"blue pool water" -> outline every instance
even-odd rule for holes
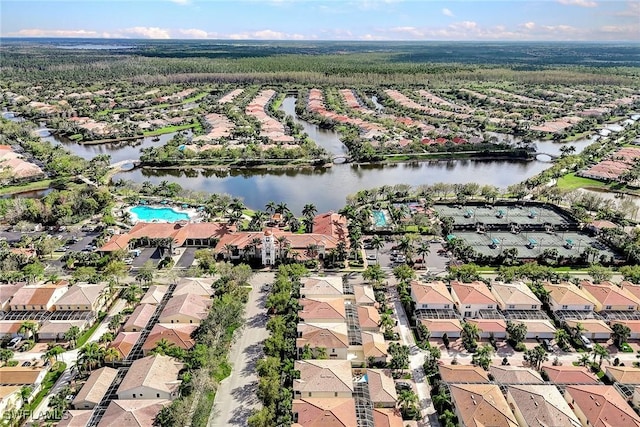
[[[137,221],[148,222],[158,221],[165,222],[175,222],[183,220],[189,220],[190,218],[188,214],[182,212],[178,212],[168,207],[157,208],[146,206],[137,206],[131,209],[132,216],[137,217]]]
[[[372,213],[374,220],[374,225],[377,227],[385,227],[387,224],[386,216],[385,216],[384,212],[380,211],[381,210],[377,210],[372,212]]]

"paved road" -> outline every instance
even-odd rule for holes
[[[274,273],[256,273],[251,281],[252,288],[246,307],[245,326],[232,347],[229,355],[229,359],[233,365],[231,376],[222,381],[217,391],[212,412],[208,423],[208,427],[246,426],[248,418],[254,409],[260,409],[260,402],[257,395],[258,378],[255,372],[255,364],[262,356],[263,342],[268,336],[268,332],[265,327],[267,319],[265,307],[266,293],[261,291],[263,284],[274,282]]]

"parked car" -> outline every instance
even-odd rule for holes
[[[23,337],[22,336],[18,336],[13,338],[12,338],[8,345],[7,344],[7,348],[11,349],[15,349],[20,344],[23,339]]]
[[[593,348],[593,345],[591,341],[584,335],[580,335],[580,340],[585,348],[585,349],[590,350],[594,349]]]
[[[375,261],[376,259],[376,255],[374,254],[370,254],[366,256],[367,260],[371,260]]]
[[[542,342],[544,348],[549,352],[553,352],[553,347],[550,340],[548,339],[543,339]]]
[[[397,382],[396,381],[395,386],[397,390],[412,390],[412,385],[406,382]]]

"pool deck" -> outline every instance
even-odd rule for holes
[[[156,209],[165,208],[170,209],[178,213],[183,213],[189,216],[188,222],[201,222],[202,217],[198,211],[194,208],[181,208],[169,205],[154,204],[152,205],[136,205],[125,208],[125,211],[129,213],[131,219],[131,223],[135,224],[138,222],[164,223],[169,222],[179,222],[177,221],[169,221],[163,220],[145,221],[139,220],[138,216],[131,210],[137,207],[142,206],[150,208],[158,208]]]

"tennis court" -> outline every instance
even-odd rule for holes
[[[545,224],[550,224],[555,228],[561,227],[564,228],[577,224],[573,220],[559,213],[552,209],[539,205],[524,206],[504,205],[434,205],[433,209],[437,211],[441,217],[449,216],[454,218],[454,225],[458,226],[467,225],[472,225],[477,223],[490,224],[505,227],[513,223],[520,225],[541,227]]]

